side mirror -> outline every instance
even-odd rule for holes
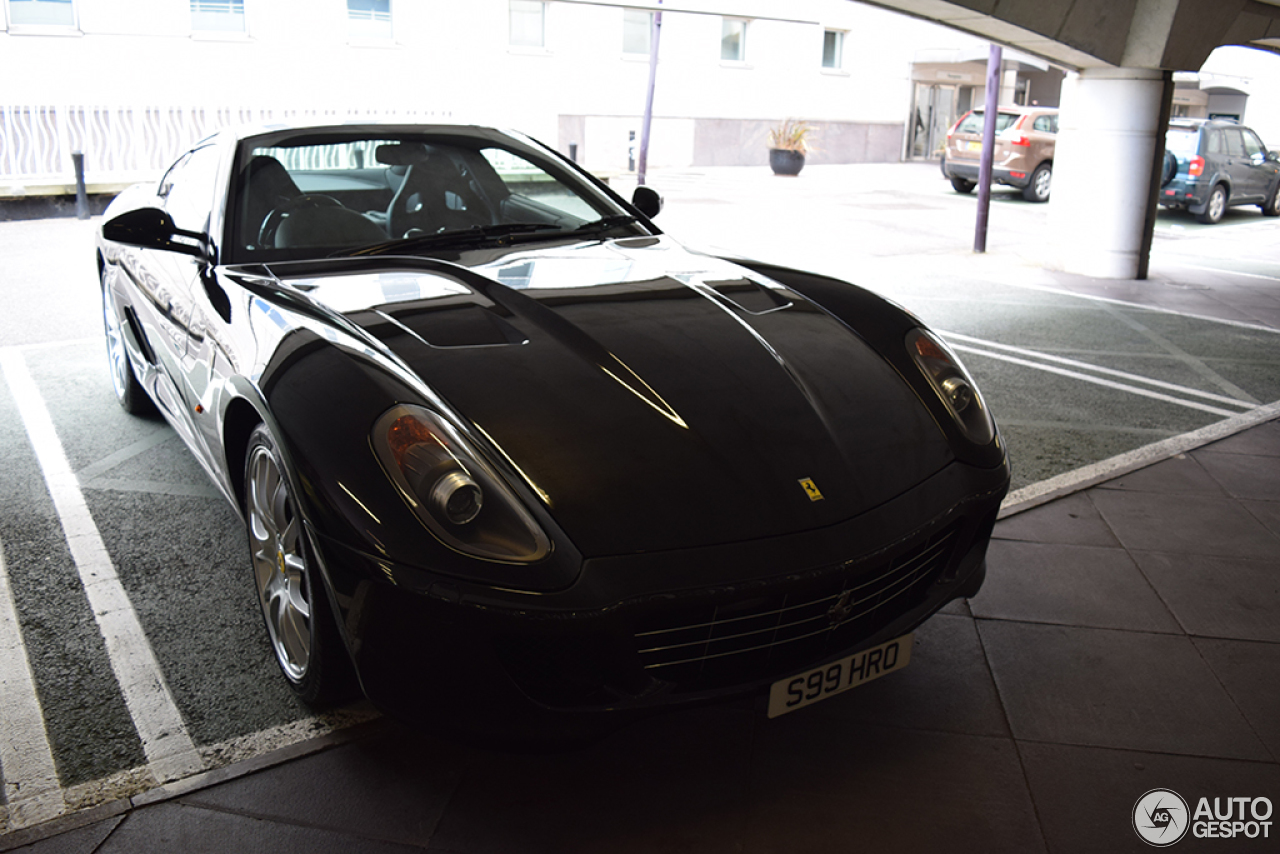
[[[663,198],[658,192],[647,186],[642,185],[636,187],[632,199],[632,205],[648,218],[654,218],[661,212],[663,205]]]
[[[121,214],[103,225],[102,232],[104,239],[136,247],[177,252],[202,259],[207,259],[209,239],[203,234],[178,229],[168,213],[156,208],[141,208]],[[183,238],[186,242],[178,242],[173,238]]]

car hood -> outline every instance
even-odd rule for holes
[[[790,289],[733,264],[684,250],[665,237],[467,253],[429,272],[409,259],[381,258],[368,271],[288,280],[379,338],[520,470],[562,528],[586,556],[686,548],[816,529],[853,517],[912,488],[952,460],[951,450],[930,415],[893,368],[847,327]]]

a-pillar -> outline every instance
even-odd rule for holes
[[[1153,169],[1157,155],[1163,157],[1163,101],[1167,97],[1164,72],[1154,69],[1100,68],[1084,70],[1064,80],[1048,220],[1056,257],[1049,263],[1065,271],[1101,278],[1130,279],[1145,277],[1154,218]]]

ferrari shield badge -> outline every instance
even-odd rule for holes
[[[798,481],[812,502],[822,500],[824,497],[818,488],[815,482],[810,478],[805,478]]]

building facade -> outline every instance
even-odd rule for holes
[[[83,151],[88,182],[104,187],[151,177],[185,145],[228,123],[305,117],[338,121],[366,117],[492,124],[522,130],[574,156],[591,170],[610,174],[634,168],[648,84],[652,39],[658,37],[650,166],[679,167],[765,164],[769,129],[787,117],[803,119],[819,127],[812,164],[936,157],[949,124],[983,98],[987,44],[944,27],[847,0],[631,0],[47,0],[1,0],[0,61],[0,196],[64,191],[71,174],[71,151]],[[1001,101],[1055,103],[1063,71],[1007,51]]]

